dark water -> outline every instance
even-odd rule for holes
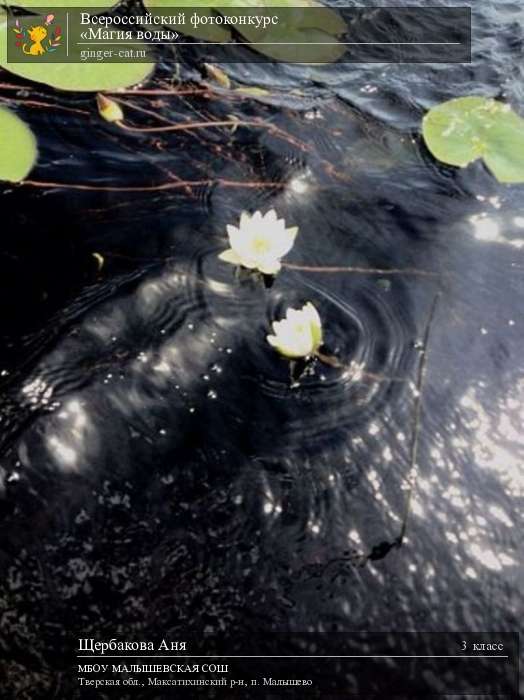
[[[299,67],[237,65],[226,68],[234,79],[272,92],[259,101],[212,91],[205,95],[124,96],[128,121],[147,127],[155,121],[135,107],[152,110],[171,122],[228,118],[259,119],[273,128],[214,128],[172,133],[124,133],[100,121],[91,96],[63,96],[43,88],[1,94],[21,101],[19,111],[37,131],[42,152],[32,180],[95,186],[93,190],[33,186],[5,187],[1,200],[2,373],[0,491],[0,645],[6,682],[19,698],[72,697],[70,656],[78,638],[183,639],[186,633],[235,636],[256,629],[261,640],[275,632],[392,630],[515,631],[522,617],[523,411],[524,189],[498,184],[479,162],[461,172],[435,164],[416,133],[425,109],[438,102],[465,93],[497,96],[524,111],[522,44],[524,11],[515,3],[481,1],[474,8],[474,59],[471,65]],[[344,266],[402,271],[389,273],[282,271],[269,291],[254,281],[240,284],[216,255],[226,246],[225,225],[236,222],[242,210],[271,209],[301,229],[287,262],[301,266]],[[318,366],[292,389],[286,364],[264,342],[269,323],[287,307],[312,300],[322,314],[328,345],[352,370]],[[198,65],[180,67],[186,87],[202,87]],[[169,70],[160,66],[151,87],[164,88]],[[404,517],[410,482],[414,485],[409,518]],[[413,465],[413,433],[418,435],[418,455]],[[428,316],[437,299],[427,344]],[[394,546],[405,523],[403,546]],[[48,102],[48,109],[23,100]]]

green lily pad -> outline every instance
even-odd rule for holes
[[[310,12],[297,14],[297,20],[300,24],[294,28],[301,30],[308,28],[315,28],[328,34],[337,35],[343,34],[348,28],[345,22],[341,16],[335,9],[329,8],[316,0],[247,0],[245,3],[240,0],[231,0],[226,3],[222,3],[217,7],[238,7],[267,8],[272,7],[279,8],[315,8],[322,11],[319,13]]]
[[[431,109],[423,119],[422,132],[425,143],[434,157],[446,164],[463,167],[481,157],[498,181],[504,183],[524,183],[524,119],[514,112],[510,106],[490,98],[475,96],[451,99]]]
[[[190,23],[179,29],[180,32],[187,36],[211,42],[228,42],[232,40],[231,31],[226,27],[219,25],[203,25],[195,28]],[[144,0],[144,4],[146,8],[154,13],[155,9],[161,10],[166,8],[179,7],[184,7],[199,8],[199,15],[204,16],[211,16],[217,14],[206,0]]]
[[[324,12],[332,12],[324,9],[317,11],[311,7],[307,13],[298,7],[294,7],[285,21],[263,30],[247,25],[238,26],[237,29],[242,36],[253,44],[253,49],[272,59],[284,62],[307,63],[327,63],[337,61],[345,52],[345,46],[339,43],[336,37],[322,28],[325,23]],[[222,10],[223,14],[228,16],[245,14],[244,9],[231,9],[226,11]]]
[[[9,110],[0,107],[0,179],[15,182],[23,180],[31,170],[37,158],[37,151],[36,140],[30,128],[19,118]]]
[[[195,7],[209,15],[220,13],[225,16],[244,13],[245,8],[261,8],[278,7],[295,9],[288,25],[272,26],[265,31],[244,25],[236,25],[235,29],[248,41],[254,43],[253,49],[275,60],[289,62],[320,63],[333,62],[342,56],[346,49],[334,38],[348,29],[340,15],[334,10],[326,7],[315,0],[223,0],[215,5],[208,0],[145,0],[145,4],[148,9],[172,7]],[[204,25],[195,29],[190,24],[179,30],[190,37],[197,37],[210,42],[228,42],[233,40],[232,32],[225,25]],[[318,8],[319,12],[301,12],[300,8]],[[314,42],[323,43],[312,49]],[[294,43],[286,46],[281,42]]]
[[[87,64],[73,63],[38,64],[1,63],[3,68],[19,76],[36,82],[43,83],[58,89],[73,91],[108,91],[127,87],[144,81],[152,71],[154,64],[150,63]]]
[[[4,63],[6,61],[7,51],[6,35],[7,31],[6,25],[7,23],[7,14],[4,8],[0,8],[0,63]]]

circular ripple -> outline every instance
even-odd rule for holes
[[[413,343],[413,325],[408,314],[408,305],[405,298],[399,303],[404,291],[399,283],[395,292],[385,292],[375,279],[365,280],[352,278],[350,293],[344,296],[316,282],[300,277],[301,286],[294,284],[291,290],[275,290],[269,314],[270,319],[280,319],[288,306],[299,307],[306,301],[312,301],[320,313],[325,331],[326,354],[334,357],[344,366],[334,368],[318,361],[306,373],[297,386],[293,387],[290,382],[289,363],[270,351],[262,332],[259,337],[257,356],[261,391],[268,399],[280,401],[278,435],[283,444],[294,446],[298,443],[317,444],[321,436],[346,434],[349,428],[355,428],[372,416],[394,391],[408,383],[410,364],[414,360]],[[288,282],[295,281],[298,276],[292,275]],[[262,414],[259,419],[264,424]]]

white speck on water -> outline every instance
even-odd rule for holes
[[[359,534],[357,530],[353,529],[348,534],[348,539],[357,544],[361,544],[361,539]]]
[[[317,119],[323,119],[322,114],[320,110],[316,109],[312,109],[304,113],[304,118],[310,121]]]
[[[382,455],[385,462],[390,462],[394,459],[393,458],[392,452],[389,446],[388,446],[384,448]]]
[[[482,241],[496,241],[500,240],[500,233],[499,224],[494,220],[487,217],[486,213],[470,216],[469,220],[473,227],[473,234],[476,239]]]
[[[295,194],[300,195],[305,194],[309,190],[312,177],[311,170],[308,168],[303,172],[291,179],[288,184],[288,188]]]
[[[320,525],[316,522],[312,522],[314,523],[309,523],[309,529],[313,534],[318,535],[320,532]]]

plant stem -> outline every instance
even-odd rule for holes
[[[406,499],[405,508],[400,533],[397,540],[397,546],[400,547],[404,539],[409,515],[411,511],[412,499],[418,477],[418,468],[417,463],[421,417],[423,387],[426,374],[426,369],[429,353],[429,342],[431,329],[440,295],[440,291],[434,297],[427,321],[424,335],[422,352],[417,374],[416,391],[413,421],[412,437],[410,448],[410,456],[408,480],[408,493]]]
[[[399,275],[403,274],[408,275],[438,277],[438,273],[416,268],[373,268],[345,266],[308,266],[289,263],[282,263],[282,267],[293,270],[317,273],[352,273],[378,275],[384,276],[391,275]]]

